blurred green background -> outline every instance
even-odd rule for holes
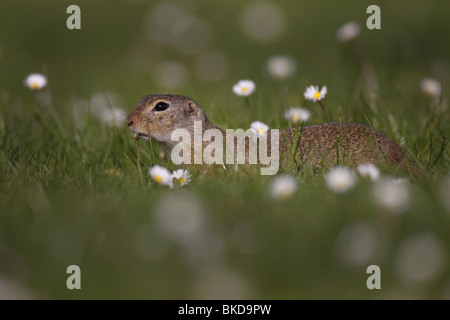
[[[0,298],[186,298],[289,299],[312,298],[450,298],[450,282],[448,268],[450,240],[448,169],[450,156],[447,149],[440,153],[443,136],[449,136],[448,94],[450,42],[446,40],[450,31],[447,1],[402,0],[393,2],[353,1],[211,1],[203,0],[123,1],[14,1],[0,1]],[[333,120],[369,122],[402,144],[407,154],[433,176],[429,180],[412,183],[409,208],[400,215],[390,214],[373,204],[371,183],[361,180],[351,193],[340,197],[325,188],[323,174],[304,170],[296,176],[301,188],[291,199],[279,202],[268,197],[271,177],[222,175],[206,178],[194,177],[190,186],[177,191],[153,185],[145,171],[156,162],[174,168],[167,160],[158,158],[159,145],[134,141],[125,125],[110,128],[94,115],[98,105],[121,108],[128,114],[145,94],[172,93],[193,97],[203,108],[211,121],[223,128],[247,128],[253,120],[265,121],[271,128],[288,127],[283,111],[298,104],[312,110],[311,124],[323,122],[318,106],[303,99],[305,87],[314,84],[328,86],[328,93],[324,102]],[[374,67],[380,90],[376,101],[368,101],[360,63],[351,44],[337,42],[336,29],[350,20],[362,25],[358,43]],[[296,63],[295,73],[285,81],[272,78],[265,65],[270,57],[281,54],[290,56]],[[257,89],[249,99],[257,118],[253,118],[242,99],[231,92],[234,83],[245,78],[255,81]],[[422,94],[419,82],[427,76],[439,80],[443,88],[438,103]],[[66,289],[66,267],[73,264],[82,267],[82,291]],[[382,290],[366,289],[366,268],[373,263],[382,268]],[[49,85],[39,92],[31,92],[22,82],[32,71],[45,74]],[[366,29],[366,8],[373,3],[381,7],[381,30]],[[73,3],[81,6],[81,30],[66,29],[67,7]],[[139,167],[136,145],[140,148]]]

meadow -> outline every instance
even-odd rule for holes
[[[205,0],[173,1],[39,1],[1,1],[0,7],[0,298],[75,299],[450,299],[450,146],[450,117],[448,101],[450,42],[445,40],[450,30],[446,0],[380,2],[349,0],[343,5],[335,1],[209,1]],[[249,128],[252,121],[262,121],[272,128],[287,128],[292,125],[284,116],[287,109],[299,106],[312,112],[306,126],[325,122],[320,105],[304,98],[304,92],[309,85],[327,86],[328,92],[322,101],[331,120],[369,124],[401,144],[405,154],[427,173],[422,177],[413,177],[401,172],[382,172],[378,183],[357,175],[356,184],[345,193],[336,193],[327,186],[325,177],[330,168],[314,170],[305,167],[294,173],[282,169],[278,175],[293,175],[298,189],[285,199],[274,197],[270,189],[276,177],[220,171],[205,178],[193,174],[187,186],[171,189],[152,180],[147,170],[155,165],[176,169],[157,142],[133,139],[123,117],[133,110],[140,98],[148,94],[167,93],[186,95],[197,101],[212,122],[222,128]],[[376,196],[383,179],[394,177],[404,178],[402,206],[394,209]],[[360,34],[348,42],[337,40],[336,31],[349,20],[359,22]],[[377,3],[381,9],[381,30],[366,29],[367,6]],[[76,3],[81,9],[81,30],[67,30],[67,5]],[[257,88],[248,98],[234,94],[231,87],[243,78],[253,80]],[[369,265],[379,265],[381,272],[381,289],[368,290],[366,283]],[[81,290],[68,290],[66,283],[70,264],[81,268]],[[24,85],[24,79],[31,73],[43,73],[48,83],[38,91]],[[288,68],[276,73],[267,61],[277,56],[288,57]],[[438,93],[420,86],[427,77],[440,85]]]

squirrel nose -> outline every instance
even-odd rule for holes
[[[127,126],[131,126],[133,124],[133,120],[132,120],[128,117],[127,116],[126,123],[129,125]]]

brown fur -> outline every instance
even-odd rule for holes
[[[356,166],[361,163],[373,163],[394,170],[408,170],[414,175],[418,175],[422,172],[418,166],[404,156],[400,147],[395,141],[391,140],[383,133],[368,126],[355,123],[328,122],[323,124],[304,127],[300,129],[280,129],[280,153],[284,167],[288,167],[292,160],[292,151],[296,139],[300,138],[295,159],[295,167],[306,165],[315,168],[328,167],[342,164]],[[138,134],[140,138],[148,139],[148,134],[153,139],[163,144],[169,152],[179,142],[172,142],[170,139],[172,131],[176,129],[187,129],[193,137],[194,121],[202,121],[204,133],[207,129],[219,129],[223,134],[224,131],[212,124],[195,101],[187,97],[175,95],[149,95],[140,100],[135,109],[128,115],[127,120],[130,130]],[[170,105],[166,111],[153,111],[154,106],[161,101]],[[211,142],[203,142],[204,148]],[[246,154],[248,154],[248,145],[245,144]],[[268,134],[268,141],[270,141],[270,130]]]

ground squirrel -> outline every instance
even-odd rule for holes
[[[313,168],[331,167],[337,165],[357,166],[362,163],[372,163],[393,170],[406,170],[415,175],[421,174],[421,170],[417,165],[405,157],[399,145],[381,132],[365,125],[354,123],[329,122],[323,124],[308,126],[302,128],[280,129],[279,140],[279,151],[282,158],[281,163],[285,168],[292,160],[292,150],[297,137],[299,141],[295,159],[294,167],[306,165]],[[129,114],[126,120],[130,130],[143,139],[148,139],[150,134],[151,139],[158,141],[170,152],[179,141],[171,141],[172,132],[176,129],[187,129],[193,137],[194,129],[194,121],[201,121],[203,133],[209,129],[218,129],[225,137],[225,132],[210,122],[205,114],[195,101],[185,96],[165,94],[167,95],[149,95],[141,99],[134,110]],[[210,143],[203,142],[203,149]],[[269,144],[271,132],[267,132]],[[248,154],[247,140],[245,147]]]

